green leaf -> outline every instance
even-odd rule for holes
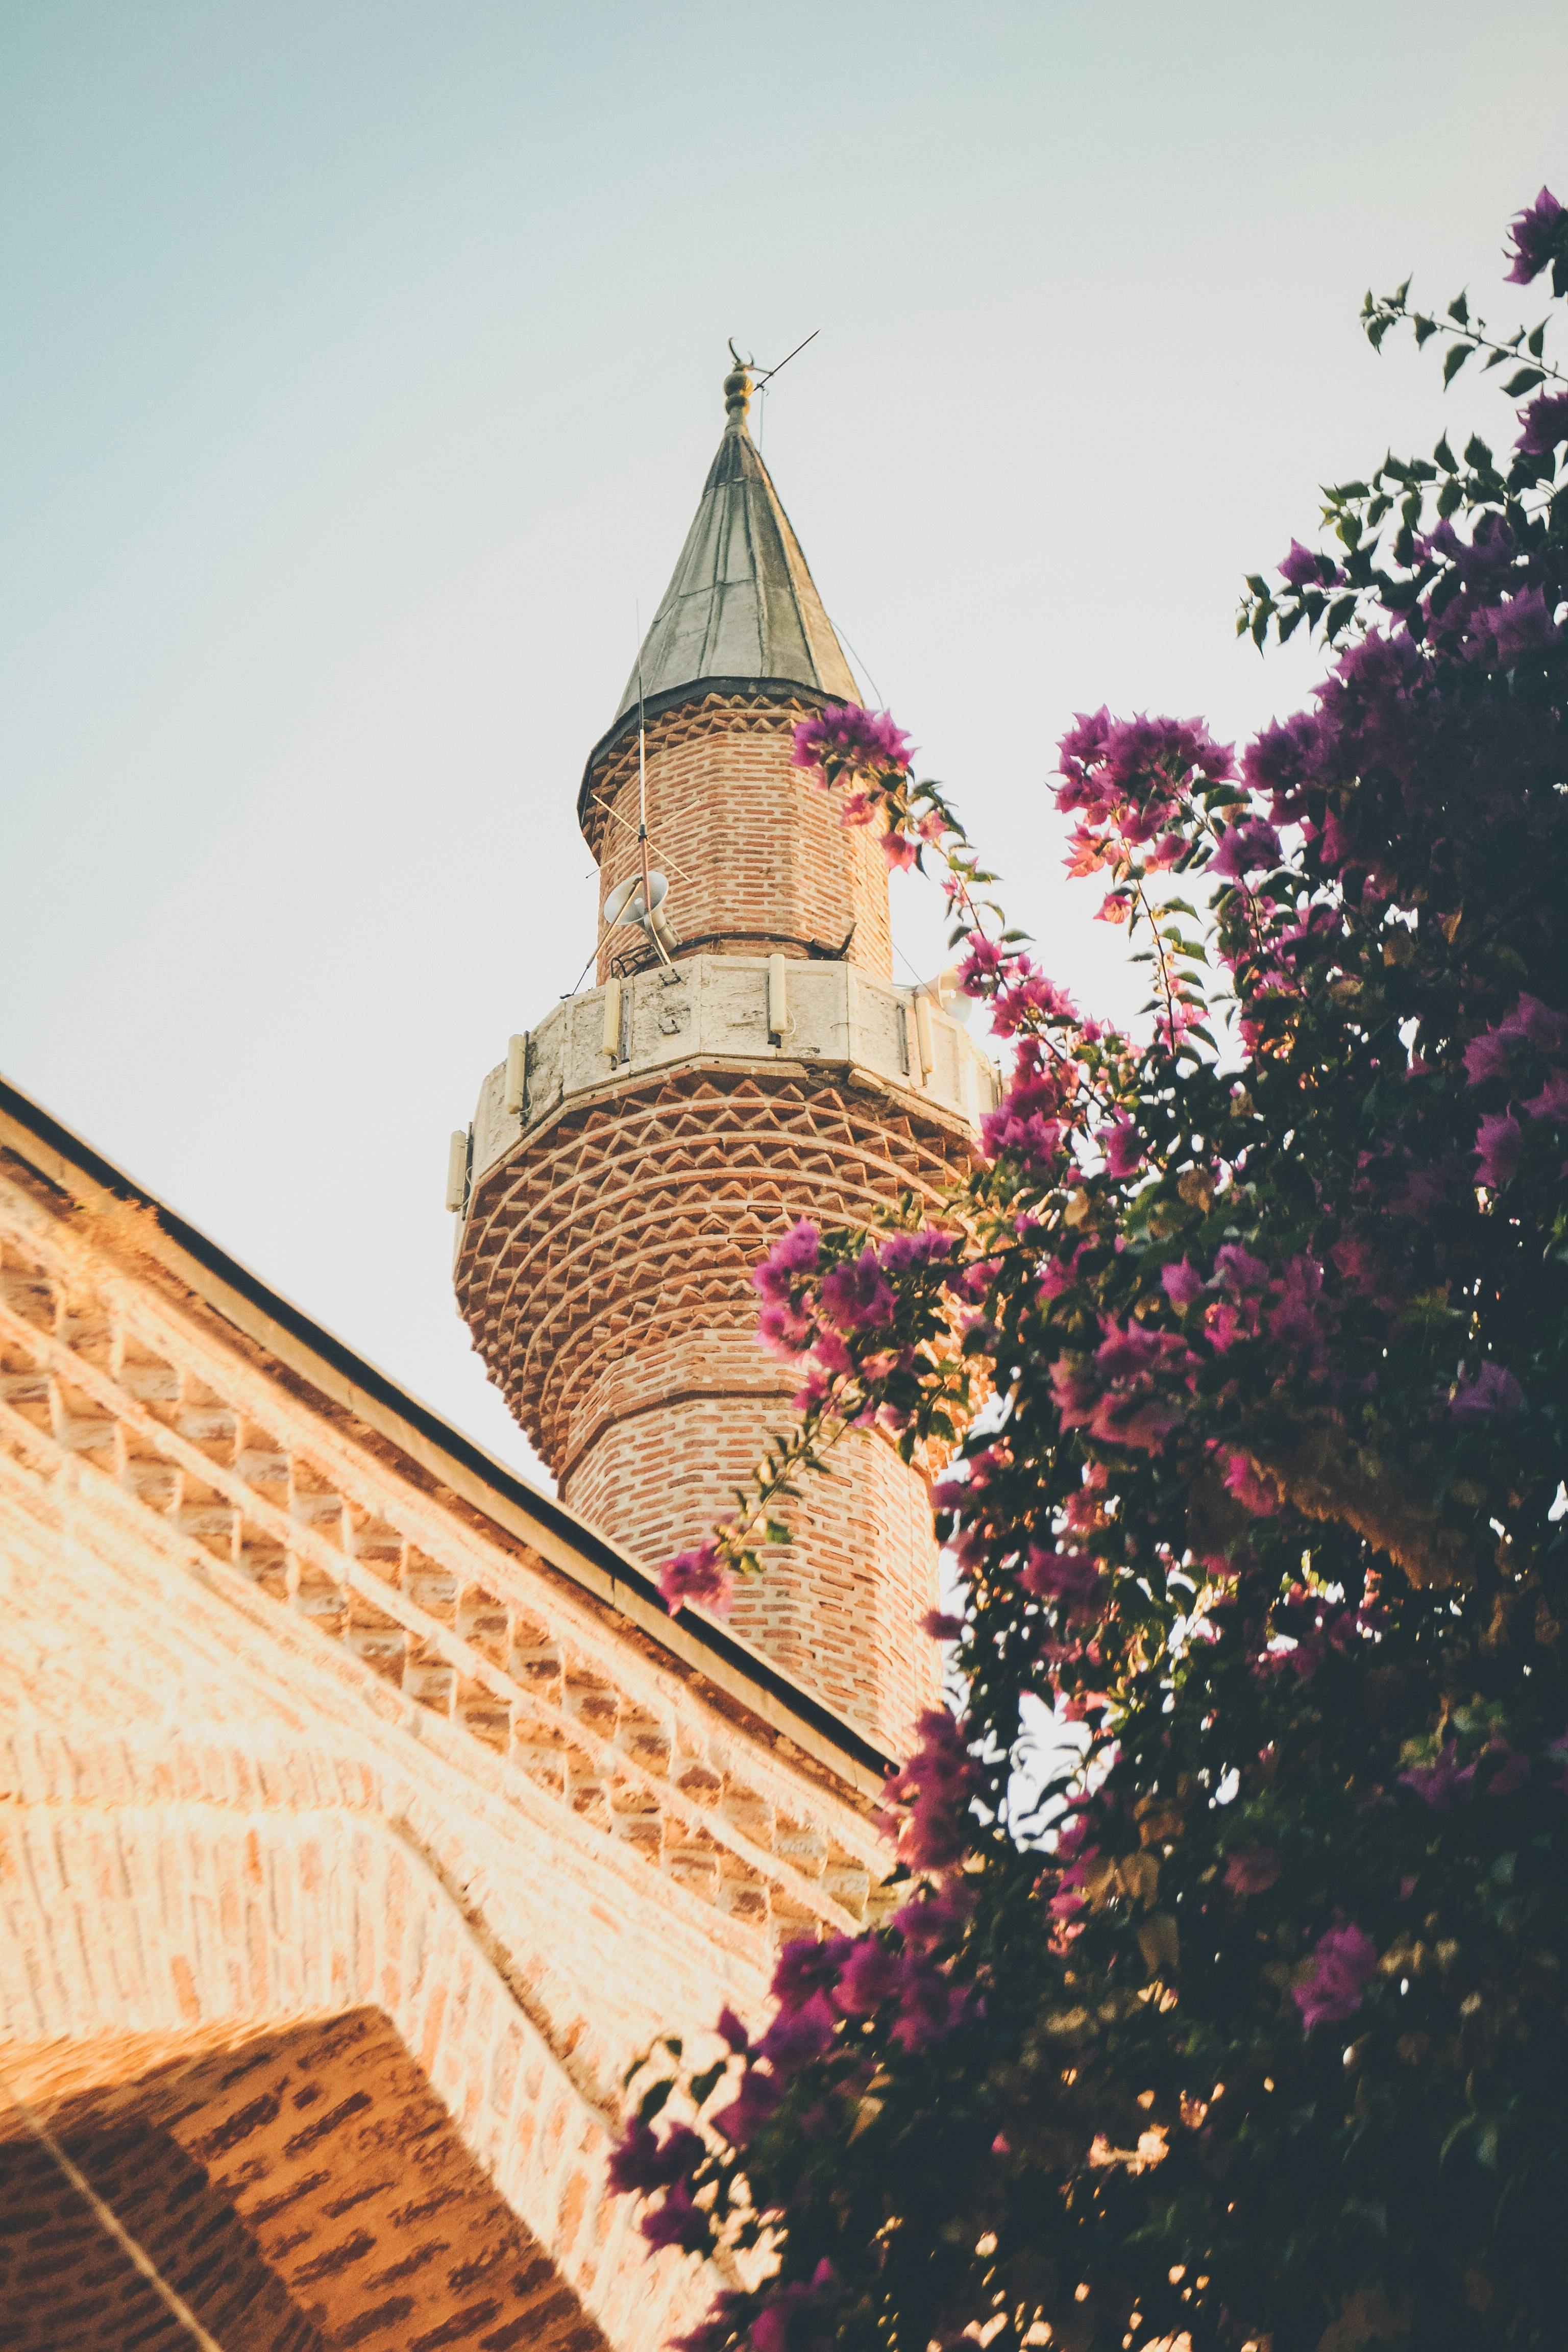
[[[1415,340],[1418,347],[1424,346],[1425,342],[1438,331],[1436,320],[1418,314],[1414,321]]]
[[[1468,326],[1469,322],[1469,314],[1466,294],[1462,291],[1447,305],[1447,316],[1462,326]]]
[[[663,2109],[675,2087],[673,2079],[666,2079],[649,2088],[640,2102],[638,2111],[640,2120],[645,2124],[650,2123]]]
[[[1521,397],[1532,391],[1544,381],[1544,372],[1540,369],[1527,367],[1518,371],[1503,387],[1505,395],[1513,398]]]
[[[1528,339],[1527,347],[1532,356],[1539,358],[1542,355],[1546,329],[1544,320],[1531,331]]]
[[[1457,463],[1446,435],[1440,438],[1434,451],[1435,460],[1444,472],[1452,475],[1457,469]]]
[[[1477,469],[1490,469],[1492,463],[1492,453],[1489,446],[1477,435],[1472,435],[1466,446],[1464,456],[1466,464]]]
[[[1448,386],[1468,360],[1473,355],[1474,346],[1457,342],[1446,355],[1443,370],[1443,382],[1445,388]]]
[[[770,1518],[764,1524],[764,1539],[769,1545],[786,1546],[793,1542],[793,1532],[784,1523]]]

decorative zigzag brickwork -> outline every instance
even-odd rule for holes
[[[921,1118],[891,1092],[780,1065],[749,1071],[699,1065],[615,1087],[547,1122],[481,1179],[469,1211],[457,1275],[459,1299],[479,1347],[519,1420],[559,1476],[570,1506],[650,1564],[702,1535],[748,1475],[768,1433],[789,1424],[792,1379],[757,1348],[752,1267],[796,1217],[866,1225],[905,1188],[934,1206],[939,1187],[966,1164],[969,1139],[955,1121]],[[934,1597],[935,1559],[924,1486],[880,1438],[861,1434],[846,1441],[835,1481],[814,1481],[795,1516],[798,1541],[737,1604],[737,1627],[880,1741],[900,1747],[935,1686],[935,1654],[918,1624]]]

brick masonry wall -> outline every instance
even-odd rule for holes
[[[0,1155],[0,2033],[9,2049],[142,2034],[275,2035],[289,2021],[377,2009],[424,2075],[459,2147],[538,2249],[571,2326],[596,2326],[617,2352],[649,2352],[695,2315],[707,2288],[679,2256],[646,2265],[631,2207],[605,2195],[605,2164],[627,2060],[668,2027],[700,2036],[726,2000],[757,2018],[780,1937],[846,1929],[866,1916],[885,1852],[868,1820],[868,1791],[833,1774],[458,1496],[383,1432],[361,1424],[170,1274],[145,1212],[84,1210],[30,1168]],[[415,2289],[368,2284],[389,2266],[382,2225],[361,2224],[302,2202],[298,2266],[342,2256],[344,2305],[321,2317],[279,2238],[260,2246],[298,2307],[335,2343],[501,2346],[505,2312],[482,2322],[456,2239],[430,2326],[370,2329],[365,2315]],[[395,2164],[416,2171],[433,2137],[411,2122],[386,2140]]]
[[[847,1435],[833,1456],[834,1479],[807,1479],[802,1501],[783,1507],[796,1541],[766,1552],[767,1574],[741,1583],[730,1621],[736,1630],[895,1753],[908,1752],[918,1711],[937,1702],[941,1684],[936,1648],[918,1629],[937,1597],[937,1559],[926,1481],[903,1464],[882,1436],[861,1432]],[[722,1382],[727,1357],[759,1353],[744,1336],[720,1332],[688,1345],[713,1387],[681,1391],[661,1402],[668,1369],[665,1350],[632,1362],[648,1402],[605,1424],[575,1465],[563,1490],[572,1507],[591,1522],[616,1525],[617,1539],[643,1559],[662,1559],[729,1513],[770,1434],[791,1425],[788,1393],[763,1396]]]
[[[668,914],[682,942],[712,952],[805,956],[810,943],[837,953],[847,938],[847,958],[884,980],[892,974],[887,866],[871,829],[838,825],[837,802],[791,764],[793,728],[815,706],[711,696],[655,717],[647,730],[647,793],[652,864],[669,877]],[[615,747],[593,778],[584,830],[601,866],[601,902],[618,883],[639,870],[637,750],[636,733]],[[637,947],[640,934],[623,928],[602,940],[598,979],[607,979],[613,957]]]
[[[468,1220],[457,1275],[459,1302],[490,1371],[576,1509],[649,1565],[704,1536],[755,1460],[766,1431],[789,1425],[790,1379],[757,1345],[752,1266],[795,1219],[867,1224],[905,1187],[937,1205],[940,1185],[968,1164],[969,1139],[954,1121],[923,1117],[883,1091],[782,1066],[758,1073],[700,1064],[625,1086],[546,1122],[481,1180]],[[855,1444],[847,1486],[814,1489],[797,1513],[799,1540],[771,1571],[765,1593],[746,1596],[737,1624],[847,1717],[899,1753],[936,1686],[935,1654],[918,1622],[934,1595],[935,1552],[922,1484],[879,1441]]]
[[[605,2338],[471,2155],[384,2010],[363,2005],[335,2015],[239,2033],[194,2026],[177,2034],[132,2032],[11,2048],[6,2080],[224,2352],[434,2352],[437,2345],[459,2352],[605,2352]],[[128,2344],[188,2352],[189,2338],[16,2108],[0,2109],[0,2174],[13,2185],[0,2237],[0,2326],[5,2340],[43,2352],[96,2352]],[[539,2119],[512,2092],[518,2133],[531,2142]]]

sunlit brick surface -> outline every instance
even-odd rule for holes
[[[763,698],[711,695],[654,718],[647,730],[647,822],[655,859],[669,878],[668,918],[685,946],[742,954],[839,952],[880,978],[892,972],[887,865],[872,830],[838,824],[843,794],[828,794],[791,763],[794,726],[820,706],[814,700],[783,704]],[[635,732],[618,741],[592,777],[584,828],[602,865],[601,904],[610,889],[638,868],[637,740]],[[598,977],[637,935],[624,930],[605,937]]]
[[[526,2345],[542,2352],[604,2352],[605,2337],[462,2144],[449,2116],[382,2011],[365,2009],[240,2037],[132,2035],[12,2048],[6,2074],[32,2113],[225,2352],[330,2352],[337,2347],[402,2352],[416,2346],[492,2352]],[[15,2108],[0,2108],[0,2179],[6,2182],[0,2250],[0,2339],[46,2352],[108,2352],[132,2345],[188,2352],[189,2336]],[[587,2205],[588,2178],[577,2173],[563,2191]]]
[[[726,2000],[758,2018],[780,1937],[850,1929],[879,1904],[886,1850],[869,1821],[877,1780],[760,1688],[609,1601],[542,1524],[532,1538],[448,1461],[364,1402],[363,1390],[168,1242],[150,1211],[112,1203],[0,1117],[0,2067],[67,2104],[76,2152],[225,2346],[468,2347],[593,2345],[650,2352],[694,2317],[709,2289],[679,2255],[646,2263],[632,2206],[605,2195],[605,2168],[627,2061],[666,2028],[700,2036]],[[58,2186],[0,2097],[0,2339],[63,2347],[163,2345],[162,2307]],[[277,2114],[225,2151],[147,2084],[237,2043],[251,2050],[259,2086],[235,2112],[279,2098]],[[359,2208],[328,2209],[368,2184],[373,2147],[390,2168]],[[5,2336],[20,2302],[33,2335]]]

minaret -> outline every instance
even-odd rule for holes
[[[724,381],[727,425],[673,578],[615,719],[588,758],[577,805],[582,828],[600,868],[601,907],[641,877],[643,808],[652,868],[668,879],[657,940],[631,923],[603,928],[596,985],[551,1010],[486,1080],[451,1197],[460,1219],[455,1286],[477,1348],[571,1507],[651,1570],[727,1514],[770,1432],[789,1427],[795,1380],[758,1347],[752,1267],[796,1218],[865,1224],[906,1188],[925,1198],[967,1165],[979,1113],[992,1102],[993,1069],[931,992],[892,984],[887,865],[870,831],[839,826],[837,802],[791,763],[793,728],[828,702],[860,698],[747,423],[752,379],[738,366]],[[854,1433],[794,1511],[796,1541],[736,1598],[733,1628],[887,1749],[899,1754],[936,1687],[936,1651],[919,1623],[935,1598],[935,1552],[926,1486],[879,1434]]]

